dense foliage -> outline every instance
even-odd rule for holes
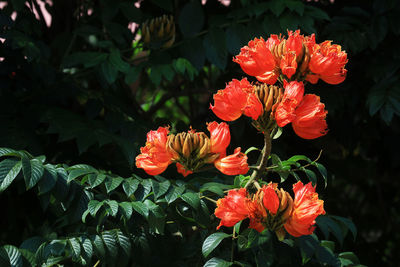
[[[272,164],[282,166],[274,179],[294,183],[297,175],[318,183],[318,191],[329,215],[318,217],[316,234],[281,242],[267,231],[261,235],[252,229],[241,232],[234,252],[240,262],[290,265],[327,263],[335,266],[357,264],[356,254],[364,265],[379,266],[398,262],[398,249],[400,216],[396,208],[400,202],[396,142],[399,132],[400,98],[398,41],[400,32],[399,3],[395,0],[312,2],[293,0],[253,1],[247,0],[233,1],[227,6],[210,0],[203,4],[198,1],[146,0],[136,6],[130,1],[9,0],[1,2],[0,25],[0,97],[0,197],[2,204],[0,266],[11,264],[18,266],[62,264],[133,264],[137,266],[190,265],[227,266],[231,255],[231,233],[215,232],[218,221],[212,214],[216,205],[206,199],[223,197],[225,190],[240,186],[246,178],[225,176],[211,170],[183,178],[171,167],[161,176],[150,177],[134,165],[134,160],[146,138],[145,133],[161,125],[170,125],[173,131],[186,131],[190,125],[199,130],[205,129],[204,122],[217,119],[208,108],[214,93],[233,78],[245,76],[240,67],[231,60],[251,38],[298,29],[307,34],[315,33],[319,40],[331,40],[342,45],[349,57],[347,80],[334,87],[321,82],[308,88],[320,95],[328,110],[329,135],[313,141],[299,140],[290,129],[285,130],[273,149]],[[231,123],[233,147],[241,146],[244,150],[262,143],[262,137],[249,127],[247,117]],[[249,160],[256,161],[256,153],[249,152]],[[272,254],[268,244],[278,249]],[[164,31],[156,30],[164,23]],[[291,157],[300,153],[308,156]],[[357,232],[349,217],[357,226]]]

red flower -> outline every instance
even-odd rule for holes
[[[288,52],[281,58],[280,67],[282,71],[282,73],[288,77],[290,79],[296,72],[297,65],[296,58],[296,54],[293,52]]]
[[[346,52],[341,50],[341,46],[333,44],[331,44],[331,41],[326,41],[322,43],[313,47],[313,51],[310,58],[309,67],[312,73],[317,74],[321,79],[330,84],[339,84],[345,80],[347,71],[344,67],[347,62],[347,56]],[[315,79],[306,79],[312,82],[316,82]]]
[[[276,83],[277,79],[278,79],[279,73],[277,70],[272,70],[274,71],[270,71],[258,76],[256,76],[257,80],[264,83],[269,84],[271,85]]]
[[[264,194],[263,197],[262,202],[265,208],[272,214],[276,214],[278,210],[280,203],[278,196],[275,191],[277,187],[277,184],[275,184],[271,183],[266,186],[265,185],[260,189],[262,190]]]
[[[286,44],[286,47],[287,51],[291,51],[295,52],[296,57],[302,56],[301,55],[303,48],[304,36],[302,35],[300,35],[300,30],[296,30],[295,32],[291,31],[288,31],[288,36]]]
[[[305,139],[314,139],[324,135],[327,133],[327,124],[325,119],[327,112],[324,108],[324,104],[320,102],[320,97],[313,94],[308,94],[304,96],[302,101],[295,111],[295,118],[292,122],[292,126],[297,135]]]
[[[214,163],[215,166],[218,170],[227,175],[234,175],[245,174],[247,173],[249,169],[247,161],[247,157],[244,153],[240,152],[240,147],[239,147],[234,150],[234,154],[227,156],[223,158],[218,158]]]
[[[290,216],[284,225],[285,228],[288,233],[295,237],[312,234],[315,228],[315,221],[316,217],[322,214],[325,214],[325,211],[323,207],[323,200],[318,199],[318,195],[315,191],[315,187],[311,186],[311,182],[305,185],[300,181],[293,185],[293,190],[295,194],[293,210]]]
[[[239,64],[244,72],[252,76],[258,76],[270,71],[274,70],[276,63],[274,57],[271,52],[269,47],[271,43],[267,43],[263,38],[256,38],[253,40],[249,41],[248,46],[244,46],[241,50],[240,54],[235,57],[233,61]]]
[[[248,217],[248,210],[247,206],[249,201],[250,201],[247,197],[247,192],[245,188],[242,188],[238,190],[230,190],[225,198],[219,199],[217,202],[217,207],[214,213],[216,217],[221,219],[221,221],[217,228],[218,230],[222,226],[232,227],[238,222]]]
[[[284,80],[284,85],[285,91],[282,100],[277,107],[275,113],[275,119],[279,127],[283,127],[295,119],[295,110],[302,100],[304,93],[304,84],[301,82],[293,81],[289,83]]]
[[[185,168],[182,164],[178,163],[176,163],[177,171],[179,173],[183,175],[184,177],[188,176],[188,175],[193,173],[193,171],[187,170]]]
[[[217,122],[213,121],[207,125],[207,129],[209,130],[210,134],[211,148],[211,152],[214,153],[218,153],[221,155],[225,156],[226,154],[226,149],[230,143],[231,138],[230,134],[229,127],[226,123],[223,122],[219,124]]]
[[[140,149],[141,153],[136,158],[136,165],[138,168],[142,168],[150,175],[157,175],[163,172],[168,166],[171,162],[171,156],[166,149],[167,137],[169,131],[168,128],[159,127],[157,131],[151,131],[147,134],[147,138],[146,145]]]
[[[228,84],[225,89],[219,91],[213,96],[214,100],[214,106],[210,105],[211,110],[221,119],[227,121],[232,121],[238,119],[244,112],[246,116],[252,117],[255,121],[263,112],[263,108],[261,103],[258,99],[254,93],[254,89],[252,85],[251,85],[245,77],[241,81],[234,79],[230,82]]]

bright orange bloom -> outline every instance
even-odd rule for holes
[[[279,74],[278,70],[274,69],[273,71],[270,71],[258,76],[256,76],[257,80],[264,83],[272,85],[273,84],[275,84],[278,78]]]
[[[274,70],[276,63],[274,57],[271,52],[269,47],[270,43],[265,42],[264,38],[256,39],[249,41],[248,46],[244,46],[241,50],[240,54],[235,57],[233,61],[239,64],[244,72],[252,76],[258,76],[270,71]]]
[[[296,30],[295,32],[291,31],[288,31],[288,36],[286,44],[286,47],[287,51],[291,51],[295,52],[295,56],[297,57],[301,56],[301,55],[303,48],[303,44],[305,37],[302,35],[300,35],[300,30]]]
[[[193,173],[194,172],[190,170],[186,170],[184,166],[182,164],[178,163],[176,163],[177,171],[177,172],[181,174],[185,177],[188,176],[188,175]]]
[[[230,143],[231,138],[230,134],[229,127],[226,123],[223,122],[219,124],[217,122],[213,121],[214,122],[208,123],[207,128],[210,132],[211,150],[212,153],[219,153],[221,157],[225,156],[226,154],[226,149]]]
[[[284,86],[285,90],[284,95],[282,100],[277,107],[275,113],[275,119],[279,127],[283,127],[295,119],[295,110],[302,100],[304,93],[304,84],[301,82],[293,81],[289,83],[284,80]]]
[[[282,71],[282,73],[288,77],[289,79],[296,73],[297,65],[296,58],[296,54],[293,52],[289,52],[282,56],[280,63],[280,67]]]
[[[333,44],[331,44],[331,41],[326,41],[318,45],[315,45],[312,52],[309,64],[309,68],[313,74],[317,74],[319,78],[330,84],[338,84],[344,81],[346,77],[347,70],[344,68],[346,63],[348,62],[346,52],[341,50],[341,46]],[[305,78],[312,83],[316,83],[315,78]]]
[[[278,196],[275,191],[277,187],[277,184],[275,184],[271,183],[266,186],[264,185],[261,189],[263,192],[264,193],[262,201],[265,208],[272,214],[276,214],[278,210],[280,203]]]
[[[254,89],[252,85],[251,85],[245,77],[241,81],[234,79],[230,82],[228,84],[225,89],[219,91],[213,96],[214,100],[214,106],[210,105],[211,110],[221,119],[227,121],[233,121],[239,118],[243,113],[247,116],[252,117],[255,121],[263,112],[263,108],[261,103],[257,97],[254,93]]]
[[[318,199],[318,195],[315,191],[315,187],[311,186],[311,182],[305,185],[300,181],[293,185],[293,189],[295,196],[294,200],[294,204],[292,212],[290,216],[284,225],[285,228],[288,233],[295,237],[312,234],[315,228],[315,221],[316,217],[322,214],[325,214],[325,211],[323,207],[323,200]]]
[[[295,111],[295,118],[292,122],[292,126],[296,134],[301,137],[305,139],[314,139],[324,135],[327,133],[327,129],[326,116],[327,112],[324,108],[324,104],[320,102],[320,97],[313,94],[308,94],[304,96],[302,101]]]
[[[138,168],[142,168],[150,175],[157,175],[163,172],[168,166],[171,162],[171,156],[168,152],[166,146],[167,141],[168,137],[167,136],[169,131],[168,128],[163,127],[159,127],[157,131],[151,131],[147,134],[147,138],[146,145],[140,149],[141,153],[136,158],[136,165]]]
[[[221,221],[217,228],[218,230],[222,226],[232,227],[238,222],[248,217],[248,210],[247,206],[249,201],[250,201],[247,197],[247,192],[245,188],[242,188],[238,190],[230,190],[227,196],[217,201],[217,207],[214,213],[216,217],[221,219]]]
[[[234,175],[245,174],[248,172],[249,168],[247,161],[247,156],[243,153],[239,151],[241,151],[240,147],[239,147],[234,150],[234,154],[227,156],[223,158],[218,158],[214,163],[215,166],[218,170],[227,175]]]

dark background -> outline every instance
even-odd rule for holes
[[[178,131],[186,130],[190,125],[199,130],[205,130],[205,123],[217,119],[208,107],[214,93],[233,78],[239,79],[245,76],[238,65],[230,61],[250,39],[271,34],[286,34],[286,30],[300,29],[303,34],[315,33],[317,42],[332,40],[348,53],[347,78],[342,84],[333,86],[320,81],[315,85],[308,84],[305,91],[319,94],[328,111],[329,134],[321,138],[309,141],[297,137],[289,126],[285,126],[283,136],[273,143],[273,151],[284,159],[296,154],[303,154],[314,160],[323,149],[320,160],[329,170],[328,187],[317,190],[324,202],[327,213],[352,218],[359,232],[354,243],[349,234],[342,249],[354,251],[363,264],[371,266],[394,266],[399,262],[400,188],[399,169],[400,61],[399,39],[400,29],[400,2],[395,0],[355,1],[253,1],[249,0],[233,1],[226,6],[211,0],[202,5],[199,1],[144,0],[137,9],[130,1],[57,0],[53,2],[12,0],[1,1],[0,32],[3,39],[0,44],[0,147],[26,150],[35,155],[45,155],[49,163],[86,164],[127,176],[135,173],[145,177],[145,173],[135,167],[134,160],[145,140],[145,134],[151,129],[167,125]],[[1,229],[8,229],[0,234],[1,243],[18,245],[39,225],[44,228],[40,205],[33,194],[18,192],[16,187],[0,196],[4,221],[0,220]],[[139,40],[140,28],[128,30],[128,24],[134,22],[142,25],[145,21],[165,14],[174,16],[176,33],[163,38],[152,38],[148,45]],[[250,126],[248,118],[242,118],[230,124],[233,138],[231,148],[241,146],[244,150],[252,146],[260,146],[262,138]],[[174,34],[175,43],[166,49],[161,46]],[[176,175],[174,167],[170,167],[164,176],[174,179]],[[51,24],[45,22],[46,13],[52,17]],[[41,4],[45,7],[38,13]]]

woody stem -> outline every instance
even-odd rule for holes
[[[267,163],[269,156],[271,152],[271,142],[270,131],[266,131],[265,133],[264,131],[264,147],[262,151],[261,158],[259,161],[258,166],[254,169],[252,174],[248,182],[246,183],[245,188],[246,188],[252,184],[253,184],[256,179],[263,173],[266,168]]]

